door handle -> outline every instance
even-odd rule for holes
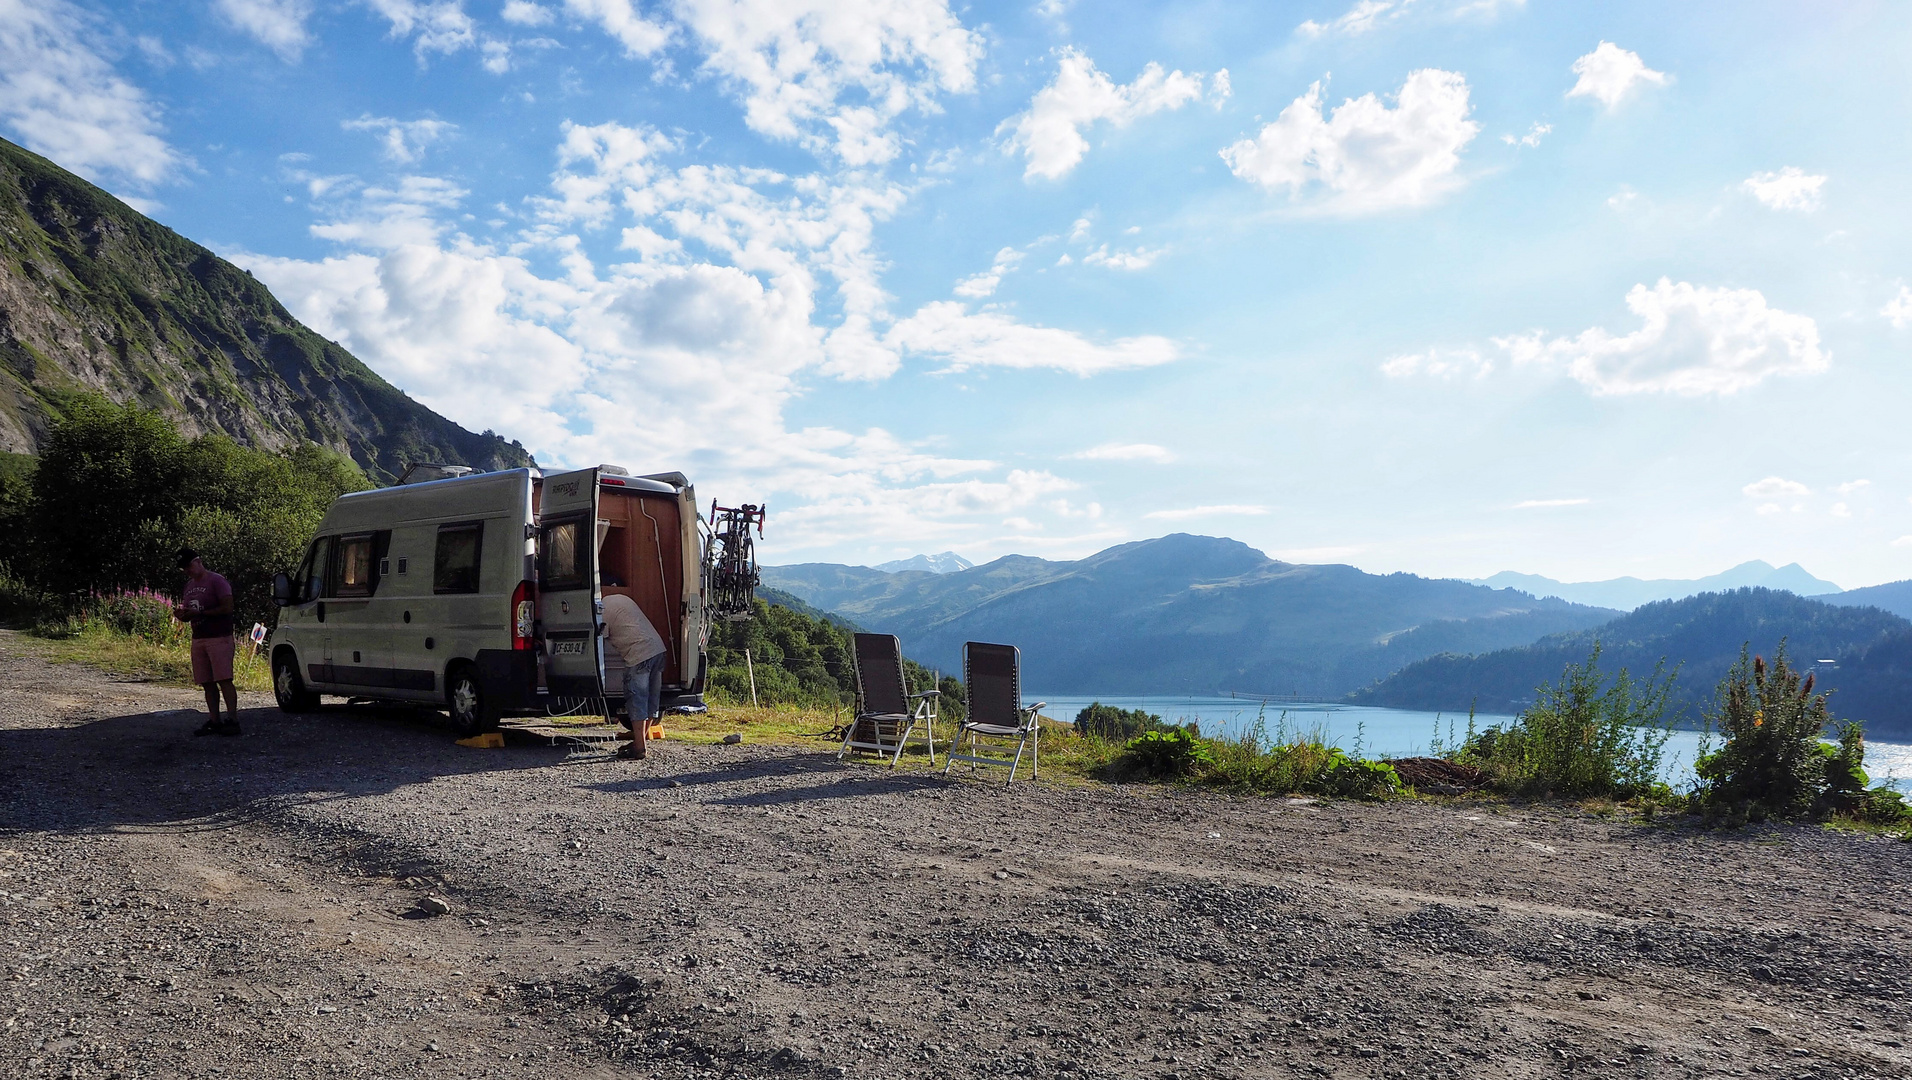
[[[316,606],[317,614],[317,618],[319,622],[325,622],[325,605],[323,601],[319,601]]]

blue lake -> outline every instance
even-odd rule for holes
[[[1467,715],[1327,703],[1268,701],[1243,697],[1034,695],[1025,693],[1027,702],[1046,701],[1045,717],[1071,722],[1079,711],[1094,701],[1126,709],[1142,709],[1172,722],[1197,721],[1205,735],[1238,735],[1252,728],[1259,717],[1269,735],[1279,739],[1285,733],[1321,734],[1326,742],[1369,758],[1414,756],[1428,753],[1437,737],[1451,745],[1465,740]],[[1902,790],[1912,790],[1912,745],[1867,740],[1866,767],[1875,784],[1887,782]],[[1693,781],[1692,767],[1699,750],[1703,733],[1677,729],[1667,743],[1664,770],[1668,783],[1683,789]],[[1476,714],[1476,728],[1513,722],[1511,715]]]

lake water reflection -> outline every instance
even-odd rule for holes
[[[1467,716],[1463,713],[1417,711],[1331,703],[1289,702],[1238,697],[1025,695],[1027,702],[1046,701],[1045,717],[1072,722],[1079,711],[1094,701],[1126,709],[1142,709],[1173,722],[1198,721],[1204,735],[1237,735],[1250,729],[1260,718],[1269,734],[1321,732],[1325,741],[1370,758],[1411,756],[1428,753],[1436,737],[1455,744],[1465,739]],[[1866,766],[1875,783],[1888,782],[1902,790],[1912,790],[1912,745],[1868,741]],[[1700,750],[1701,732],[1682,730],[1674,732],[1667,745],[1664,772],[1669,783],[1682,789],[1693,781],[1692,765]],[[1513,722],[1513,716],[1477,713],[1476,728]]]

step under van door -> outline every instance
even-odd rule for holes
[[[571,699],[604,697],[603,643],[600,629],[601,599],[596,562],[599,489],[598,470],[594,468],[543,478],[538,531],[539,603],[546,647],[546,686],[552,696]]]

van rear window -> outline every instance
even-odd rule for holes
[[[437,534],[433,576],[434,593],[474,593],[479,592],[483,525],[478,523],[441,526]]]
[[[580,541],[586,519],[576,518],[568,520],[551,522],[543,525],[540,548],[540,588],[549,591],[560,591],[585,588],[590,576],[589,547]]]

